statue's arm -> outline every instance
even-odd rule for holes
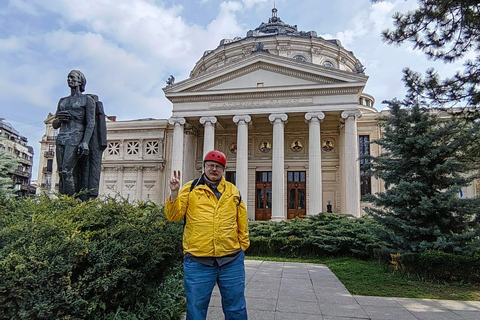
[[[60,128],[62,122],[58,117],[60,110],[59,110],[62,99],[61,98],[58,104],[57,109],[57,110],[55,114],[55,119],[53,121],[52,125],[54,129],[56,129]]]

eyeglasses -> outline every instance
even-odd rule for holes
[[[223,169],[223,166],[219,164],[211,164],[207,163],[206,162],[205,167],[210,170],[214,168],[218,170]]]

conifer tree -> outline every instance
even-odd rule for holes
[[[401,44],[407,42],[413,43],[413,50],[419,50],[425,53],[429,59],[450,63],[467,58],[464,62],[464,69],[447,78],[442,79],[434,69],[428,69],[424,78],[420,73],[407,68],[403,70],[403,79],[408,89],[408,98],[426,101],[430,104],[435,104],[443,107],[462,104],[469,107],[480,104],[480,4],[478,0],[418,0],[418,9],[404,13],[397,12],[393,17],[394,30],[384,30],[382,34],[384,41],[389,44]]]
[[[366,166],[372,175],[384,181],[386,191],[370,197],[375,206],[367,211],[386,228],[385,239],[391,245],[391,249],[406,252],[421,252],[431,249],[454,253],[468,253],[468,248],[480,234],[480,198],[467,198],[462,195],[462,189],[474,180],[471,172],[478,171],[477,157],[480,143],[480,132],[477,111],[473,109],[457,111],[462,114],[452,115],[452,111],[427,108],[405,101],[392,100],[383,102],[389,105],[390,115],[380,118],[383,133],[383,137],[375,141],[382,149],[380,156],[368,156]]]
[[[18,167],[18,161],[7,153],[0,150],[0,193],[9,196],[14,196],[15,192],[13,188],[12,174]]]

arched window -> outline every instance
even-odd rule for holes
[[[307,58],[301,55],[297,55],[293,57],[293,59],[298,60],[303,62],[307,62]]]
[[[323,66],[331,68],[334,68],[334,64],[330,61],[326,60],[328,61],[324,61],[323,64]]]

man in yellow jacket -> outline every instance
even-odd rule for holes
[[[204,172],[200,178],[186,183],[180,189],[181,179],[181,171],[174,171],[170,184],[171,193],[166,203],[165,210],[167,218],[171,221],[178,221],[185,217],[186,221],[183,238],[184,262],[184,282],[187,301],[187,320],[205,320],[212,291],[217,282],[222,298],[222,309],[227,320],[242,320],[247,319],[247,313],[244,293],[245,283],[244,251],[249,247],[248,220],[247,211],[237,188],[223,177],[226,164],[226,157],[222,152],[215,150],[207,153],[204,160]]]

